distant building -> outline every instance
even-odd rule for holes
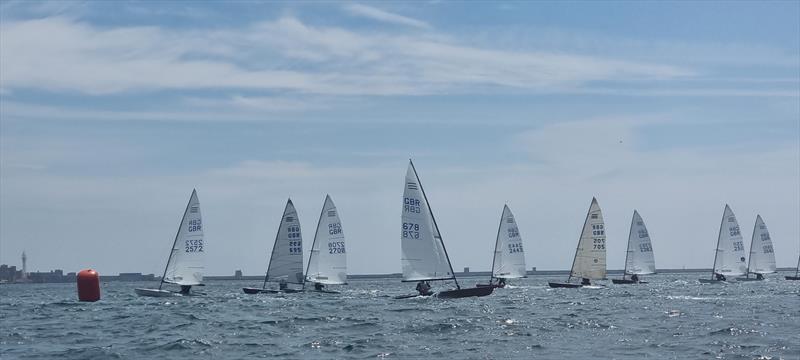
[[[27,258],[26,253],[23,251],[21,258],[22,260],[22,274],[21,279],[23,280],[27,280],[27,263],[26,265]]]
[[[468,273],[470,272],[470,268],[468,267],[464,267],[463,273],[464,271],[464,273]]]
[[[236,270],[234,276],[234,278],[238,280],[242,279],[242,277],[243,275],[241,270]]]

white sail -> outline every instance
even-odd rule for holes
[[[604,224],[601,210],[595,198],[593,198],[585,222],[579,241],[571,271],[571,277],[576,277],[592,279],[604,279],[606,276],[606,240]]]
[[[648,231],[638,211],[634,210],[634,212],[629,233],[628,246],[626,258],[625,273],[631,275],[636,274],[640,275],[645,274],[652,274],[656,271],[653,251]]]
[[[495,247],[492,274],[493,278],[520,278],[526,276],[526,267],[522,240],[514,217],[507,204],[503,210],[497,235]]]
[[[713,269],[715,273],[726,275],[743,275],[747,272],[747,268],[745,254],[745,249],[739,226],[735,216],[730,207],[726,205],[720,227],[717,246],[715,261]]]
[[[303,259],[302,238],[298,216],[291,200],[288,200],[283,214],[278,232],[274,244],[266,276],[266,281],[284,281],[290,283],[303,284]]]
[[[766,274],[776,272],[776,264],[773,246],[768,230],[760,215],[758,215],[755,223],[754,230],[752,235],[749,262],[748,271],[752,273]]]
[[[306,275],[306,281],[324,284],[345,284],[347,279],[345,240],[338,212],[335,205],[329,196],[326,196],[313,243]]]
[[[444,249],[439,231],[434,222],[432,214],[412,162],[409,162],[404,187],[401,232],[401,258],[403,274],[403,281],[436,280],[451,279],[455,277]]]
[[[202,283],[203,279],[205,251],[206,251],[203,234],[203,227],[199,202],[196,191],[194,189],[188,203],[173,245],[172,251],[167,264],[163,281],[180,285],[198,285]]]

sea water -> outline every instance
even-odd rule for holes
[[[75,284],[22,284],[0,285],[0,359],[110,359],[114,358],[159,359],[209,358],[214,359],[270,358],[287,359],[403,359],[407,358],[480,359],[612,359],[800,359],[800,281],[785,281],[782,274],[770,274],[767,281],[723,284],[699,284],[696,278],[709,274],[661,274],[645,277],[649,284],[612,286],[587,289],[549,289],[547,280],[566,280],[556,276],[510,280],[508,286],[487,297],[446,300],[433,298],[392,299],[396,295],[413,293],[414,284],[392,279],[351,280],[347,286],[335,287],[341,294],[302,293],[246,295],[240,287],[261,285],[258,281],[212,281],[202,289],[208,296],[196,297],[150,298],[134,295],[134,287],[153,287],[157,283],[103,282],[101,302],[78,303]],[[483,279],[464,277],[461,285],[471,286]],[[447,287],[446,283],[436,282],[433,289]]]

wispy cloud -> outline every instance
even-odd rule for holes
[[[372,7],[360,4],[348,4],[343,8],[350,14],[364,17],[383,22],[408,26],[418,28],[427,29],[431,26],[425,22],[415,19],[396,14]]]

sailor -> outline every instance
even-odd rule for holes
[[[633,274],[631,277],[631,280],[637,283],[639,282],[639,279],[637,274]]]
[[[430,294],[431,285],[426,281],[419,281],[416,287],[416,290],[420,293],[418,294],[425,296]]]
[[[190,293],[191,285],[181,285],[180,287],[180,291],[179,293],[183,295],[187,295]]]
[[[280,280],[279,283],[279,290],[286,290],[288,287],[288,285],[286,281],[284,280]]]
[[[321,283],[316,282],[314,285],[315,290],[320,291],[322,291],[324,289],[324,285]]]
[[[762,280],[764,279],[763,274],[759,273],[756,273],[756,277],[758,280]]]
[[[582,278],[581,285],[591,285],[590,280],[591,279],[586,278]]]
[[[497,286],[502,288],[503,287],[506,285],[506,281],[505,278],[499,278],[498,281]]]
[[[716,280],[719,281],[726,281],[726,277],[722,274],[718,273],[715,273]]]

